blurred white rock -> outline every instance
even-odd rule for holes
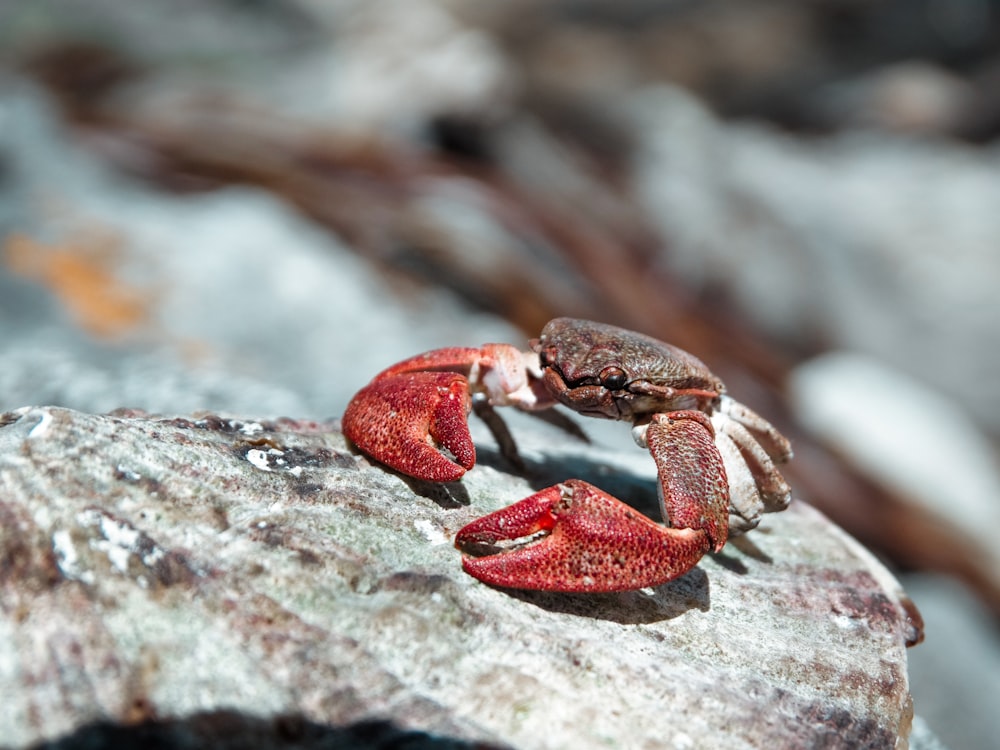
[[[634,160],[636,190],[665,240],[664,259],[695,287],[721,286],[734,295],[740,308],[767,330],[805,348],[845,348],[874,355],[929,385],[949,393],[990,430],[1000,431],[1000,359],[996,321],[1000,320],[1000,255],[995,251],[1000,228],[1000,154],[993,148],[859,131],[806,140],[761,125],[719,122],[699,101],[677,89],[664,87],[635,93],[627,99],[627,118],[640,142]]]
[[[995,542],[995,530],[1000,527],[1000,472],[990,442],[957,400],[925,386],[896,369],[867,356],[845,352],[837,352],[818,357],[795,369],[789,383],[790,402],[800,423],[874,479],[963,531],[973,549],[969,553],[981,556],[987,561],[978,567],[993,572],[1000,583],[1000,553]]]

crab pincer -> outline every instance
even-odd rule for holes
[[[450,372],[430,372],[424,371],[389,375],[361,390],[348,406],[343,419],[344,434],[368,455],[408,475],[439,482],[455,481],[475,464],[475,450],[466,421],[472,405],[467,382],[463,375]],[[455,457],[453,461],[438,450],[437,445],[444,447]]]
[[[504,587],[567,592],[605,592],[629,590],[659,585],[689,571],[712,546],[705,530],[664,528],[600,489],[582,480],[569,480],[543,490],[508,507],[473,521],[458,532],[455,546],[467,552],[498,543],[529,538],[523,545],[479,557],[463,556],[463,570],[485,583]]]
[[[474,394],[481,398],[478,414],[488,414],[494,405],[509,405],[528,410],[548,408],[552,403],[538,378],[527,370],[537,359],[505,344],[487,344],[481,347],[453,347],[434,350],[405,360],[381,372],[351,399],[342,419],[342,431],[361,451],[404,474],[429,481],[446,482],[458,480],[475,464],[476,454],[467,423]],[[501,443],[509,439],[500,419],[496,417],[488,425]],[[508,453],[517,453],[511,443]]]

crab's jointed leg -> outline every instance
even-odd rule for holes
[[[792,457],[791,444],[772,425],[750,409],[726,396],[722,396],[718,410],[711,416],[716,433],[716,444],[723,458],[730,486],[730,534],[744,533],[756,527],[763,513],[780,511],[787,507],[791,499],[791,490],[777,467]]]

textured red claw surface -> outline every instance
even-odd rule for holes
[[[468,384],[465,376],[452,372],[430,372],[424,371],[382,375],[360,391],[349,404],[342,420],[343,433],[360,449],[377,460],[407,475],[431,481],[445,482],[457,480],[475,464],[475,451],[467,424],[467,419],[471,406]],[[446,448],[454,457],[454,462],[439,451],[438,446]]]
[[[723,461],[714,439],[714,430],[707,416],[699,411],[685,410],[655,416],[646,433],[647,444],[657,466],[663,507],[663,515],[674,528],[702,528],[711,540],[713,550],[718,553],[725,545],[728,535],[729,486]]]
[[[713,545],[707,533],[701,530],[662,527],[598,488],[580,480],[571,480],[541,491],[519,502],[472,522],[458,532],[455,546],[467,550],[470,546],[508,541],[543,533],[541,537],[522,546],[481,557],[464,556],[463,567],[470,575],[484,582],[502,587],[569,592],[605,592],[631,590],[662,584],[689,571]]]

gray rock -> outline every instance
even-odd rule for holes
[[[801,501],[675,581],[654,589],[596,597],[493,590],[462,573],[451,539],[462,524],[559,479],[578,475],[634,500],[644,512],[656,504],[648,472],[632,469],[642,452],[620,454],[555,438],[554,428],[522,418],[514,425],[527,466],[526,476],[514,475],[484,439],[479,464],[460,484],[436,486],[401,478],[352,453],[333,422],[255,421],[206,415],[168,418],[127,411],[99,416],[48,406],[0,415],[0,723],[11,748],[61,738],[61,747],[110,738],[140,744],[144,736],[193,747],[201,740],[270,748],[297,741],[306,746],[451,746],[475,743],[533,748],[588,747],[609,743],[626,748],[904,747],[912,718],[905,648],[919,636],[918,616],[889,573],[867,551]]]
[[[931,648],[919,648],[910,653],[910,668],[915,708],[951,747],[986,750],[995,746],[1000,727],[1000,718],[996,710],[996,696],[1000,694],[1000,650],[996,638],[996,618],[964,586],[947,577],[922,573],[910,573],[906,578],[907,591],[913,595],[926,619]]]

